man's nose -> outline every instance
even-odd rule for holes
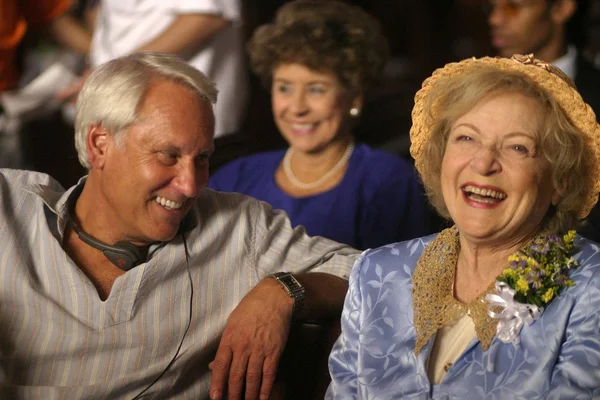
[[[184,164],[178,174],[177,179],[177,189],[185,196],[189,198],[197,197],[200,191],[201,191],[207,180],[207,173],[206,168],[201,171],[197,168],[194,162],[192,161]]]
[[[503,25],[506,20],[508,16],[505,9],[505,5],[501,2],[489,3],[489,10],[488,21],[489,25],[493,27],[497,27]]]

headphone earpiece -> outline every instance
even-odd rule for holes
[[[111,246],[103,244],[103,248],[99,248],[107,258],[115,265],[121,269],[127,271],[142,263],[143,256],[138,248],[132,243],[125,241],[120,241]]]
[[[109,261],[122,270],[127,271],[144,262],[145,262],[145,258],[140,251],[140,249],[132,243],[125,241],[120,241],[112,245],[103,242],[82,231],[73,221],[71,208],[67,210],[68,223],[71,228],[78,236],[81,240],[90,246],[102,251],[102,252]]]

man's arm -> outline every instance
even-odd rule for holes
[[[276,376],[279,359],[286,344],[292,319],[293,300],[274,278],[265,278],[251,291],[247,294],[229,318],[215,358],[212,365],[211,399],[221,399],[226,386],[229,399],[240,399],[245,386],[245,399],[268,399]],[[323,273],[304,273],[295,276],[305,289],[305,304],[293,318],[299,320],[315,320],[329,318],[339,318],[348,286],[347,281],[338,277]]]
[[[243,299],[229,317],[212,367],[211,398],[218,399],[227,391],[227,399],[239,399],[243,393],[245,383],[245,399],[267,399],[272,388],[276,373],[278,362],[286,344],[292,318],[293,300],[276,280],[267,275],[281,271],[292,272],[305,288],[305,305],[294,317],[300,320],[313,320],[339,317],[347,288],[347,278],[359,252],[347,246],[323,238],[307,236],[302,226],[293,230],[285,213],[273,211],[264,203],[248,199],[243,217],[252,216],[251,225],[253,240],[249,240],[248,268],[255,268],[261,280]]]
[[[91,42],[91,35],[77,20],[67,13],[63,13],[63,14],[52,20],[47,27],[49,33],[58,44],[71,49],[85,56],[87,56],[90,50]]]
[[[200,49],[214,37],[217,33],[231,24],[232,22],[219,15],[213,14],[181,14],[175,20],[164,32],[157,37],[134,50],[133,52],[146,51],[177,54],[185,58],[194,52]],[[81,77],[73,84],[55,95],[57,99],[63,101],[72,98],[78,94],[92,70],[88,68]]]
[[[220,15],[208,14],[183,14],[178,16],[174,22],[161,34],[149,42],[140,47],[135,51],[148,51],[178,54],[185,57],[192,51],[198,50],[212,39],[217,33],[232,23]]]

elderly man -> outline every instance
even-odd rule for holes
[[[357,251],[325,239],[308,237],[302,229],[292,229],[286,216],[255,200],[236,194],[217,193],[204,188],[207,182],[208,160],[213,148],[214,117],[211,105],[217,96],[213,84],[201,73],[174,56],[138,53],[108,62],[93,72],[84,86],[77,103],[76,144],[81,162],[90,172],[77,186],[65,191],[47,175],[0,169],[0,398],[16,398],[191,398],[268,398],[279,357],[286,340],[292,316],[318,318],[340,311],[347,284],[345,280]]]

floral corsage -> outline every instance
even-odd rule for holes
[[[575,231],[571,230],[562,237],[554,234],[549,234],[536,238],[528,249],[521,250],[509,257],[509,265],[496,280],[496,294],[489,294],[484,298],[491,304],[488,313],[491,317],[499,320],[496,333],[497,338],[505,343],[519,343],[519,334],[525,322],[529,324],[539,318],[545,306],[566,287],[574,286],[574,282],[568,278],[568,271],[579,266],[578,262],[572,256],[576,249],[574,245]],[[502,310],[497,313],[493,310]]]

